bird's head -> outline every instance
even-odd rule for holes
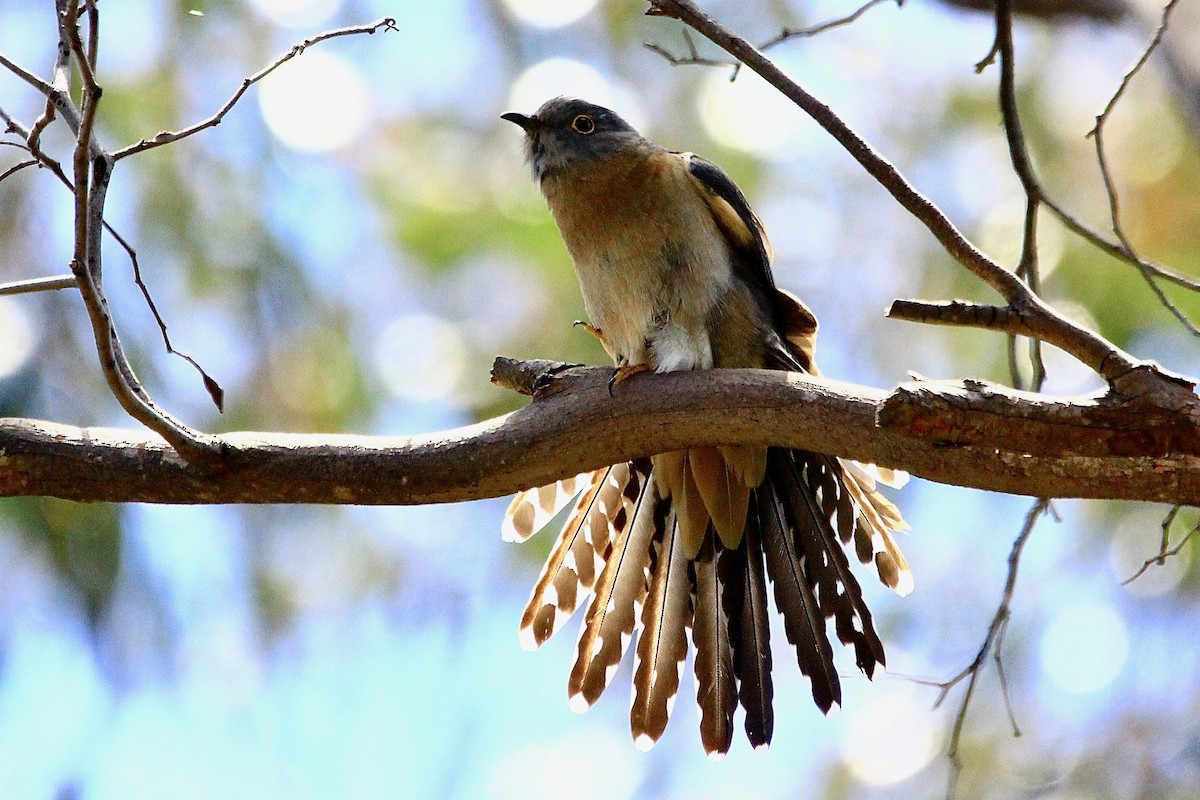
[[[546,102],[531,116],[514,112],[503,114],[501,118],[519,125],[526,133],[526,156],[535,178],[540,181],[547,177],[587,166],[627,150],[644,147],[648,144],[634,128],[609,109],[575,98],[557,97]]]

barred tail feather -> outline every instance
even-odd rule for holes
[[[639,610],[645,602],[648,591],[647,574],[651,541],[665,521],[668,505],[660,501],[653,479],[640,481],[640,488],[627,524],[620,524],[595,589],[595,595],[586,615],[577,648],[577,657],[568,681],[568,691],[572,709],[581,712],[593,705],[611,680],[633,634]]]
[[[728,752],[733,737],[733,717],[737,702],[727,615],[722,603],[722,593],[718,570],[718,551],[722,546],[714,527],[710,527],[697,558],[692,563],[691,577],[694,612],[693,641],[695,648],[694,669],[700,718],[701,740],[709,759],[719,759]]]
[[[591,482],[580,495],[573,513],[569,516],[533,590],[521,620],[519,631],[522,646],[526,649],[537,649],[555,633],[592,589],[603,562],[603,554],[611,539],[613,521],[623,507],[623,496],[630,485],[644,478],[626,462],[591,473]]]
[[[734,674],[738,684],[739,701],[745,710],[745,731],[752,747],[756,749],[769,747],[773,732],[773,706],[772,661],[764,565],[756,494],[752,495],[748,521],[742,545],[736,549],[724,549],[721,553],[718,567],[723,591],[723,603],[728,615]]]
[[[599,471],[584,473],[544,486],[521,491],[514,496],[502,522],[501,533],[503,541],[523,542],[539,531],[569,503],[585,486],[590,484]]]
[[[688,568],[674,515],[670,513],[663,528],[656,533],[651,556],[649,593],[643,609],[637,645],[632,704],[630,713],[631,731],[638,750],[649,750],[664,732],[678,691],[688,646],[686,630],[692,623],[692,607],[688,594]]]
[[[770,473],[767,482],[756,491],[755,505],[757,509],[767,574],[772,582],[776,604],[784,618],[784,628],[789,642],[795,647],[800,671],[810,679],[813,698],[818,707],[826,714],[834,704],[841,704],[841,686],[833,661],[833,653],[825,631],[825,617],[818,606],[803,555],[797,551],[790,516],[775,485],[780,479]]]
[[[800,451],[777,450],[771,454],[772,464],[780,473],[778,487],[794,519],[797,550],[803,554],[806,572],[813,581],[820,609],[826,617],[833,617],[837,636],[843,644],[854,645],[857,666],[869,677],[873,676],[875,667],[885,664],[883,646],[874,630],[870,612],[862,597],[861,588],[850,570],[846,555],[828,517],[822,510],[812,488],[819,483],[821,471],[829,469],[821,457]]]

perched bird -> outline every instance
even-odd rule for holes
[[[876,481],[893,477],[885,470],[807,451],[747,446],[698,447],[615,465],[517,494],[503,522],[504,538],[523,542],[577,497],[531,596],[520,625],[521,643],[532,649],[544,643],[591,594],[568,687],[572,709],[587,710],[607,687],[633,636],[637,635],[631,726],[636,746],[646,750],[661,737],[677,693],[691,633],[702,743],[710,757],[720,757],[731,747],[735,707],[745,708],[745,732],[755,748],[770,744],[773,726],[768,580],[802,673],[810,679],[813,699],[824,713],[842,699],[826,625],[830,618],[838,640],[853,647],[857,665],[870,678],[885,656],[844,549],[852,546],[859,560],[873,564],[881,581],[902,595],[911,590],[913,578],[890,532],[907,528],[897,508],[876,490]],[[770,268],[771,250],[763,226],[734,182],[716,165],[694,154],[668,151],[644,138],[613,111],[578,99],[558,97],[531,114],[503,114],[524,130],[527,158],[574,262],[592,330],[616,362],[615,384],[645,369],[657,372],[720,367],[765,368],[817,374],[813,359],[817,319],[795,296],[776,288]]]

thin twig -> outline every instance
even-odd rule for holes
[[[1003,639],[1011,614],[1011,607],[1022,552],[1034,529],[1038,519],[1050,509],[1050,500],[1043,498],[1035,501],[1027,513],[1023,526],[1011,549],[1008,559],[1008,572],[1001,600],[989,626],[983,642],[973,660],[961,671],[947,681],[939,683],[940,692],[934,704],[935,708],[940,707],[954,687],[965,679],[967,684],[953,727],[947,754],[951,764],[951,772],[947,789],[947,798],[954,798],[962,768],[960,753],[961,738],[967,714],[982,667],[990,654],[994,656],[1001,682],[1002,693],[1014,736],[1022,735],[1016,722],[1001,659]]]
[[[10,167],[0,174],[0,182],[1,182],[17,172],[28,167],[37,165],[38,161],[35,159],[27,159],[16,164]]]
[[[232,109],[251,86],[264,78],[286,62],[299,55],[307,48],[319,42],[336,37],[359,34],[372,34],[380,30],[397,30],[395,18],[385,17],[373,23],[366,25],[347,27],[324,32],[295,45],[286,53],[271,64],[243,80],[241,85],[224,105],[215,113],[206,119],[187,128],[177,131],[162,131],[150,139],[143,139],[137,143],[116,151],[111,155],[114,161],[185,138],[220,123],[227,113]]]
[[[1162,533],[1159,552],[1154,556],[1145,560],[1138,570],[1128,578],[1123,581],[1121,585],[1127,585],[1138,579],[1152,566],[1163,566],[1168,559],[1178,555],[1200,529],[1200,523],[1192,527],[1184,537],[1173,547],[1169,547],[1169,530],[1182,506],[1175,505],[1164,519],[1161,526]]]
[[[21,294],[75,288],[77,279],[72,275],[54,276],[16,281],[0,284],[0,296]]]
[[[873,7],[888,2],[894,2],[899,7],[903,6],[904,0],[868,0],[865,4],[844,16],[832,19],[804,28],[783,28],[780,33],[758,45],[758,50],[764,52],[790,39],[812,37],[833,29],[851,24]],[[662,57],[674,66],[696,65],[732,67],[729,82],[735,81],[741,70],[742,62],[701,57],[685,28],[684,36],[689,52],[688,56],[681,57],[675,55],[661,45],[644,41],[643,46]]]
[[[159,328],[166,352],[182,359],[191,365],[201,377],[206,390],[219,410],[223,410],[224,391],[218,382],[190,355],[175,348],[169,337],[167,325],[142,277],[137,251],[109,222],[103,221],[103,227],[124,250],[131,264],[134,280]],[[0,144],[18,148],[30,153],[39,165],[48,169],[70,190],[74,193],[74,184],[57,161],[46,154],[35,144],[6,142]],[[26,140],[30,138],[23,126],[0,108],[0,118],[6,121],[9,129]],[[22,165],[18,165],[1,176],[1,180]]]
[[[1155,273],[1148,269],[1143,259],[1138,255],[1121,222],[1119,193],[1108,160],[1103,141],[1105,127],[1117,103],[1124,95],[1132,80],[1143,68],[1159,45],[1169,25],[1170,15],[1179,0],[1168,0],[1163,9],[1158,27],[1137,61],[1125,74],[1087,135],[1094,140],[1097,160],[1108,201],[1111,227],[1124,252],[1129,254],[1129,261],[1138,267],[1144,279],[1161,303],[1195,336],[1200,336],[1200,329],[1165,293],[1155,280]]]
[[[217,438],[194,430],[159,407],[139,381],[121,347],[103,288],[101,248],[104,205],[113,164],[112,158],[97,145],[92,135],[102,90],[96,80],[77,26],[78,7],[71,3],[61,30],[67,38],[73,60],[79,68],[82,84],[79,131],[72,157],[75,200],[75,244],[71,268],[92,327],[102,372],[114,396],[127,413],[164,438],[185,460],[211,467],[219,463],[222,449]]]

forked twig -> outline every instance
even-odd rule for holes
[[[261,80],[288,61],[303,53],[305,49],[319,42],[342,36],[360,34],[372,34],[380,30],[397,30],[395,18],[385,17],[373,23],[330,30],[309,38],[295,45],[286,53],[269,65],[243,80],[240,86],[219,110],[205,120],[178,131],[161,131],[152,138],[143,140],[114,152],[111,157],[116,161],[128,156],[183,139],[208,128],[218,125],[251,86]]]
[[[1169,536],[1172,525],[1182,507],[1176,504],[1168,513],[1161,524],[1161,538],[1159,551],[1157,555],[1145,560],[1138,570],[1128,578],[1122,581],[1121,585],[1127,585],[1138,579],[1152,566],[1164,566],[1168,558],[1176,557],[1200,529],[1200,522],[1193,526],[1174,547],[1169,547]]]
[[[873,7],[888,2],[894,2],[898,7],[903,6],[904,0],[869,0],[864,4],[846,15],[802,28],[784,27],[780,33],[758,45],[758,51],[763,52],[791,39],[812,37],[822,33],[851,24]],[[677,56],[660,44],[644,41],[643,46],[661,56],[674,66],[695,65],[731,67],[730,82],[735,81],[743,65],[740,61],[707,58],[700,55],[689,33],[684,29],[683,36],[689,52],[687,56]]]
[[[1013,710],[1002,660],[1002,644],[1011,615],[1011,607],[1022,552],[1034,529],[1038,518],[1047,513],[1051,507],[1050,499],[1037,499],[1027,513],[1022,529],[1014,542],[1008,558],[1008,572],[1001,600],[989,626],[983,642],[973,660],[961,671],[946,681],[936,684],[940,690],[933,707],[941,706],[955,686],[966,679],[967,685],[953,727],[947,754],[951,765],[951,772],[947,788],[947,799],[954,797],[962,769],[960,746],[967,713],[983,666],[989,655],[994,656],[1006,709],[1014,736],[1021,736]]]

